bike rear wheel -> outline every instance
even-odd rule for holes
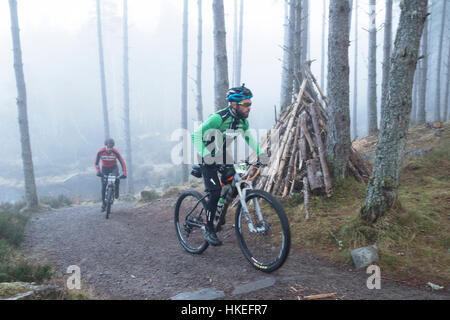
[[[200,254],[207,248],[209,244],[204,238],[204,231],[206,220],[206,200],[201,198],[205,197],[200,193],[194,190],[189,190],[182,193],[178,199],[175,206],[174,219],[176,233],[179,240],[184,249],[193,254]]]
[[[251,190],[247,195],[245,201],[254,227],[258,231],[250,231],[250,228],[246,220],[246,216],[240,203],[236,212],[236,234],[239,245],[244,255],[251,265],[257,269],[264,272],[271,272],[282,266],[288,256],[290,248],[290,230],[288,220],[282,207],[274,196],[264,191],[260,190]],[[263,219],[261,222],[257,215],[257,208],[259,205]]]

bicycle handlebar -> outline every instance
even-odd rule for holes
[[[267,166],[267,164],[264,164],[258,160],[255,162],[250,162],[247,160],[245,160],[245,164],[250,166],[254,166],[259,167]]]
[[[128,178],[124,175],[119,175],[121,176],[115,176],[116,179],[124,179]],[[103,179],[107,179],[109,175],[101,175],[98,177],[101,177]]]

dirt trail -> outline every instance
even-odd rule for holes
[[[297,248],[293,248],[288,259],[282,268],[270,274],[266,274],[252,268],[245,259],[237,244],[231,224],[231,211],[225,230],[218,236],[223,238],[224,234],[228,234],[223,246],[216,248],[210,247],[201,255],[191,255],[184,250],[179,243],[175,233],[173,221],[173,207],[176,199],[161,199],[145,205],[136,207],[131,203],[118,203],[113,206],[111,218],[107,220],[97,206],[79,206],[51,211],[39,214],[29,222],[23,247],[24,251],[37,259],[50,263],[64,275],[69,265],[78,265],[81,270],[82,286],[93,288],[100,296],[111,299],[168,299],[182,293],[208,289],[219,293],[216,298],[233,299],[290,299],[313,294],[336,292],[338,296],[344,299],[449,299],[448,294],[427,291],[424,283],[424,289],[402,286],[395,282],[382,280],[380,290],[368,290],[366,284],[368,275],[363,272],[343,270],[328,265],[303,253]],[[207,293],[206,297],[212,297],[211,293]]]

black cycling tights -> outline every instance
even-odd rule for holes
[[[213,220],[216,212],[218,201],[220,197],[221,193],[221,187],[217,172],[218,171],[216,165],[202,165],[201,168],[203,178],[206,190],[210,194],[209,199],[207,203],[207,208],[208,212],[207,217],[207,225],[210,230],[214,229],[213,228]]]

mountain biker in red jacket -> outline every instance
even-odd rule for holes
[[[117,161],[119,161],[121,165],[123,174],[122,174],[121,178],[126,178],[127,174],[127,171],[125,163],[121,155],[118,150],[114,148],[115,143],[113,139],[109,138],[105,140],[105,147],[101,148],[97,153],[95,160],[95,167],[97,172],[97,176],[101,177],[109,175],[110,173],[119,178],[119,170],[117,165]],[[102,213],[106,207],[105,200],[106,182],[102,177],[102,187],[101,191],[102,199]],[[119,196],[119,188],[120,180],[116,178],[115,195],[116,200]]]

